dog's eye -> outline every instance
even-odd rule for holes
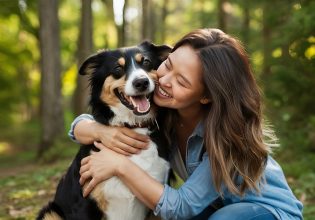
[[[113,69],[113,74],[115,78],[118,78],[122,76],[123,74],[123,67],[119,65],[117,66]]]
[[[123,70],[122,67],[123,66],[117,66],[114,68],[115,72],[119,72]]]
[[[142,62],[142,65],[145,67],[149,67],[151,64],[151,60],[147,58],[144,58]]]

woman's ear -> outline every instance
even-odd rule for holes
[[[210,103],[210,99],[206,97],[202,97],[204,98],[200,99],[200,103],[203,104],[209,104]]]

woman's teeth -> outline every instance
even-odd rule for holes
[[[162,95],[167,97],[169,98],[173,97],[170,95],[160,87],[159,86],[159,91]]]

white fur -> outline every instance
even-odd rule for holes
[[[108,207],[106,211],[107,219],[110,220],[139,220],[144,219],[147,214],[149,210],[144,204],[140,202],[124,184],[119,178],[113,177],[104,183],[103,191],[107,201],[108,201]],[[159,182],[164,183],[167,178],[169,169],[169,163],[163,159],[158,156],[157,148],[156,144],[151,141],[148,149],[141,151],[142,153],[131,156],[130,159],[145,171],[151,176]],[[137,131],[141,131],[141,133],[146,133],[146,129],[139,129],[138,127]]]
[[[135,79],[140,78],[147,78],[149,81],[149,85],[148,92],[153,92],[154,88],[155,88],[155,84],[153,80],[148,76],[147,72],[140,68],[136,68],[136,67],[133,60],[132,61],[132,70],[130,75],[129,76],[125,86],[125,91],[124,91],[126,95],[132,96],[137,94],[137,92],[133,86],[132,83]]]
[[[119,178],[114,177],[104,182],[103,188],[104,195],[108,204],[107,209],[105,212],[108,220],[141,220],[145,218],[149,210],[145,205],[138,200]],[[145,171],[152,177],[163,184],[167,180],[170,167],[168,162],[166,161],[158,155],[157,146],[154,142],[150,141],[148,149],[142,150],[140,154],[135,154],[130,157],[132,161]],[[136,124],[140,124],[144,121],[153,120],[155,115],[151,112],[145,116],[136,116],[128,109],[124,105],[120,104],[117,106],[111,108],[115,115],[110,122],[111,125],[121,125],[121,122],[127,122],[131,125]],[[139,133],[149,135],[150,131],[146,128],[137,128],[133,129]]]

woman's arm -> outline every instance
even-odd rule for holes
[[[105,129],[107,128],[105,126],[98,123],[94,120],[88,119],[83,119],[79,121],[78,121],[75,126],[73,131],[75,139],[80,143],[83,144],[91,144],[95,141],[99,141],[99,134],[100,130]]]
[[[106,126],[95,121],[93,117],[87,114],[83,114],[76,118],[72,123],[71,128],[69,132],[69,136],[74,140],[80,143],[85,144],[91,144],[95,141],[101,142],[107,147],[121,154],[128,155],[132,154],[137,153],[142,149],[146,148],[149,142],[149,138],[148,136],[137,133],[131,129],[123,127],[116,127]]]
[[[87,180],[91,180],[83,193],[86,197],[98,183],[114,176],[119,177],[139,200],[141,200],[145,205],[153,210],[155,214],[160,216],[164,219],[188,219],[198,214],[203,210],[219,196],[214,187],[211,173],[209,165],[208,155],[203,155],[203,160],[186,182],[178,190],[174,189],[167,185],[163,185],[152,178],[140,168],[126,157],[110,150],[98,143],[94,145],[100,149],[100,151],[85,158],[81,161],[81,167],[80,172],[81,176],[80,181],[80,185],[84,184]]]
[[[100,149],[100,151],[89,156],[85,158],[81,161],[81,165],[80,174],[81,174],[80,183],[82,186],[88,179],[92,179],[84,189],[83,195],[86,196],[89,194],[98,183],[109,178],[113,176],[117,176],[123,181],[136,197],[144,203],[148,208],[154,209],[158,203],[164,189],[163,185],[154,179],[145,172],[134,163],[126,157],[122,155],[110,150],[98,143],[94,145]]]
[[[164,187],[161,183],[157,181],[147,174],[144,170],[140,169],[137,165],[130,160],[126,158],[122,164],[117,168],[116,175],[124,182],[134,195],[148,207],[153,210],[154,210],[158,203],[163,193]]]

